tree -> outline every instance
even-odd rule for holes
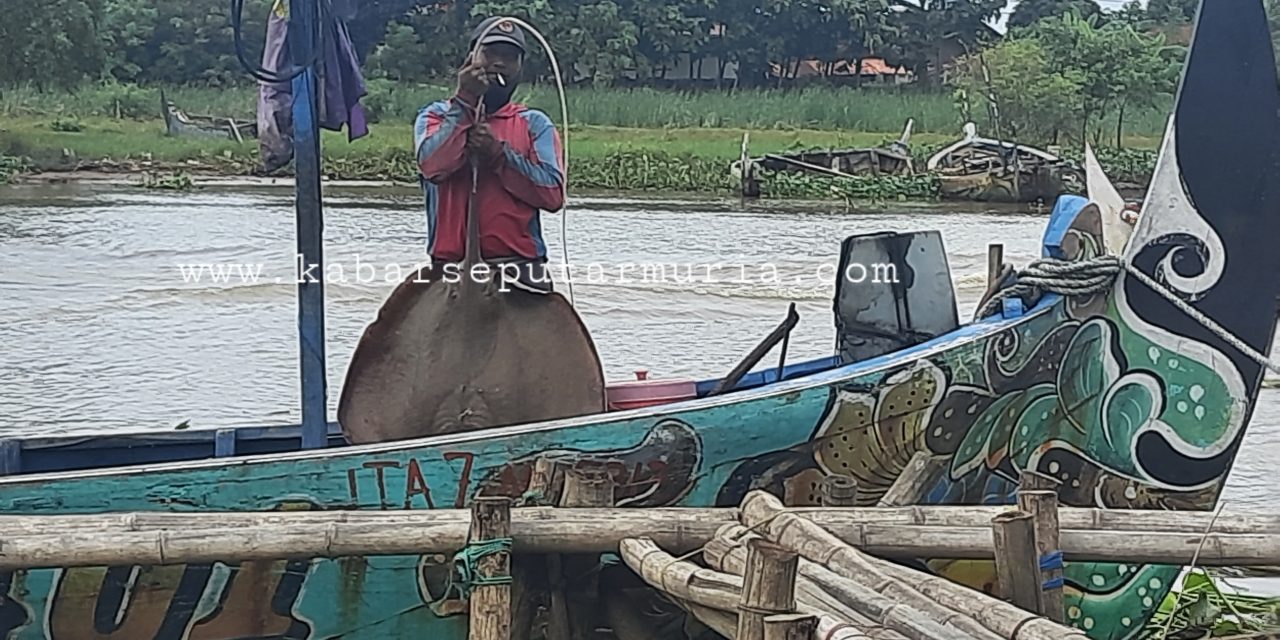
[[[97,79],[106,67],[106,49],[101,35],[104,7],[101,0],[48,0],[40,2],[13,2],[0,24],[0,72],[0,79],[8,83],[32,83],[40,90],[55,88],[71,88],[87,79]]]
[[[1194,19],[1195,13],[1199,5],[1200,0],[1148,0],[1146,12],[1149,19],[1159,24],[1169,24],[1190,22]]]
[[[1163,45],[1163,37],[1143,35],[1124,22],[1114,21],[1098,26],[1098,18],[1084,19],[1069,14],[1039,21],[1026,32],[1027,36],[1038,41],[1053,65],[1079,71],[1082,79],[1080,139],[1085,140],[1092,122],[1105,116],[1112,107],[1116,108],[1122,125],[1124,107],[1130,104],[1149,103],[1156,95],[1172,91],[1172,78],[1176,78],[1175,66],[1162,56],[1170,53]],[[1100,141],[1101,131],[1095,133],[1095,145]]]
[[[1031,143],[1056,143],[1059,133],[1070,129],[1079,119],[1083,106],[1080,98],[1085,79],[1079,70],[1055,65],[1047,52],[1038,41],[1028,38],[1010,38],[982,52],[964,56],[957,61],[958,74],[952,80],[962,111],[999,112],[999,121],[991,123],[991,131],[995,135]]]
[[[920,82],[926,86],[937,85],[937,72],[941,72],[944,47],[958,46],[967,51],[976,51],[993,40],[994,33],[986,23],[994,19],[1005,5],[1005,0],[919,0],[919,4],[897,4],[897,17],[893,22],[898,34],[884,49],[887,57],[912,69]]]
[[[1098,4],[1093,0],[1020,0],[1009,19],[1008,24],[1010,28],[1028,27],[1042,19],[1061,16],[1071,13],[1078,17],[1087,18],[1101,14],[1101,10]]]

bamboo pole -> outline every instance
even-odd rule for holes
[[[823,507],[851,507],[856,504],[858,488],[855,478],[845,475],[832,474],[823,478],[821,490],[821,501]]]
[[[798,564],[797,591],[797,609],[802,612],[809,612],[815,609],[828,611],[840,618],[851,622],[864,632],[886,640],[931,639],[941,637],[951,640],[960,640],[974,636],[944,625],[950,620],[938,621],[925,618],[925,614],[900,604],[849,577],[841,576],[803,557]],[[745,550],[740,546],[734,546],[727,539],[750,538],[756,536],[740,526],[725,526],[707,546],[703,554],[710,564],[731,574],[741,573],[745,559]],[[981,629],[977,637],[983,640],[992,640],[997,636]],[[953,618],[963,617],[962,613],[954,612]]]
[[[1063,569],[1058,527],[1057,494],[1052,490],[1026,489],[1018,492],[1018,509],[1032,515],[1034,526],[1035,549],[1042,577],[1039,592],[1039,603],[1038,610],[1048,618],[1060,623],[1065,621],[1063,594]]]
[[[902,583],[889,577],[870,562],[870,558],[810,521],[786,512],[776,498],[764,491],[752,491],[744,501],[742,512],[744,524],[765,525],[761,534],[815,562],[846,576],[856,576],[872,590],[888,595],[962,634],[981,638],[987,630],[960,610],[951,610],[908,588]],[[889,620],[880,619],[888,626],[910,637],[914,631],[891,625]],[[864,614],[875,619],[883,612],[863,609]],[[841,566],[832,565],[832,558],[837,558]]]
[[[922,610],[949,609],[966,614],[1005,640],[1086,640],[1088,636],[966,587],[862,554],[811,521],[783,508],[776,498],[762,491],[752,491],[743,501],[741,515],[743,524],[756,528],[762,535],[798,552],[803,557],[843,575],[880,576],[912,585],[912,591],[925,596],[925,602],[907,602]],[[880,585],[874,583],[871,587],[880,590]]]
[[[21,519],[22,527],[0,528],[5,553],[0,554],[0,570],[119,565],[153,565],[436,553],[452,553],[466,544],[470,516],[464,509],[427,511],[311,512],[156,514],[81,516],[0,516]],[[1206,537],[1210,514],[1170,511],[1114,511],[1060,508],[1060,546],[1065,560],[1168,565],[1189,565],[1203,537],[1198,566],[1280,566],[1280,516],[1223,516]],[[531,507],[512,511],[514,554],[615,552],[621,539],[644,535],[677,554],[697,549],[711,539],[720,526],[737,522],[736,508],[570,509]],[[889,558],[993,559],[990,520],[1004,507],[908,507],[904,508],[799,508],[790,510],[866,553]],[[64,533],[54,529],[61,521],[73,523]]]
[[[997,576],[1000,590],[1004,598],[1022,609],[1038,613],[1042,580],[1035,545],[1035,525],[1031,514],[1021,511],[1011,511],[995,517],[992,522]]]
[[[817,632],[822,640],[906,640],[906,638],[861,615],[827,593],[803,576],[807,560],[800,559],[795,592],[797,612],[817,615]],[[703,557],[711,567],[723,573],[740,576],[745,572],[747,550],[744,545],[746,540],[760,537],[748,532],[745,527],[735,524],[722,527],[714,538],[708,542],[702,553]]]
[[[747,541],[747,559],[740,602],[736,640],[764,640],[764,618],[770,614],[795,612],[795,584],[798,561],[798,555],[768,541],[758,538]]]
[[[61,515],[0,515],[0,538],[109,533],[132,533],[177,530],[224,530],[287,527],[295,525],[313,530],[337,524],[371,528],[440,526],[436,533],[452,531],[454,550],[464,544],[469,512],[459,509],[426,510],[370,510],[226,512],[143,512]],[[1148,509],[1135,510],[1059,507],[1060,530],[1085,531],[1167,532],[1197,536],[1210,529],[1217,534],[1264,535],[1280,533],[1280,514],[1221,513],[1215,522],[1210,511]],[[906,525],[989,528],[991,518],[1006,510],[1008,506],[886,505],[882,501],[879,508],[794,507],[793,512],[839,532],[860,525]],[[517,529],[530,522],[555,522],[564,517],[585,523],[603,520],[616,521],[622,529],[636,524],[637,519],[676,522],[697,535],[681,543],[662,539],[662,529],[655,538],[663,547],[675,551],[689,551],[705,543],[720,525],[737,521],[737,508],[664,508],[584,510],[568,515],[547,507],[523,507],[513,513],[513,526]],[[556,545],[551,540],[534,542],[527,548],[541,552]],[[533,526],[528,534],[554,533],[549,529]],[[635,536],[636,530],[612,540],[612,547],[622,538]],[[528,514],[522,523],[520,512]]]
[[[475,575],[480,581],[497,582],[493,584],[477,584],[472,590],[470,597],[468,640],[509,640],[511,633],[512,598],[510,581],[511,573],[511,561],[510,552],[502,549],[502,542],[508,542],[511,534],[511,521],[510,517],[511,499],[504,497],[479,497],[474,500],[472,508],[472,527],[469,537],[469,545],[498,545],[498,550],[483,555],[475,561]],[[499,582],[506,579],[508,584]]]
[[[619,546],[619,552],[624,562],[647,583],[663,592],[690,603],[725,612],[736,612],[742,587],[742,578],[705,569],[686,561],[679,561],[656,545],[650,538],[630,538],[622,541]]]
[[[922,450],[914,454],[903,471],[880,499],[878,506],[885,507],[900,507],[917,503],[923,498],[925,493],[947,466],[947,459],[942,456],[936,456]]]
[[[763,621],[763,640],[811,640],[816,629],[817,617],[809,614],[777,614],[766,617]]]

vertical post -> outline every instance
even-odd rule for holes
[[[469,608],[469,640],[509,640],[511,633],[511,584],[510,571],[511,499],[506,497],[478,497],[473,501],[471,526],[468,537],[471,550],[479,549],[484,552],[475,562],[475,578],[477,582],[470,595]]]
[[[514,557],[512,562],[513,588],[512,640],[527,640],[533,636],[538,610],[544,608],[548,611],[547,636],[559,640],[568,637],[568,618],[563,589],[551,585],[561,581],[561,556],[557,554],[525,555]],[[527,489],[517,506],[533,507],[558,504],[563,478],[560,467],[554,459],[540,456],[535,462]]]
[[[215,433],[215,457],[230,457],[236,454],[236,429],[218,429]]]
[[[1003,244],[997,243],[990,243],[988,247],[987,282],[989,291],[996,285],[1000,277],[1003,265]]]
[[[794,592],[799,558],[797,554],[761,538],[752,538],[747,541],[747,555],[740,602],[736,640],[764,640],[764,619],[770,615],[794,612],[795,606]]]
[[[301,381],[302,449],[323,448],[327,443],[327,390],[326,386],[323,266],[323,219],[320,190],[320,145],[318,125],[317,77],[315,68],[309,68],[292,80],[293,143],[295,168],[297,255],[298,266],[299,334]],[[294,64],[302,64],[313,58],[321,29],[317,0],[289,0],[289,28],[290,58]]]
[[[579,556],[569,556],[562,559],[563,575],[569,580],[563,591],[571,640],[587,640],[602,619],[599,595],[598,569],[600,562],[599,553]],[[580,463],[565,474],[560,506],[566,508],[612,507],[615,503],[615,488],[612,478],[603,467],[587,466]],[[552,589],[552,614],[557,615],[556,589]]]
[[[1035,474],[1023,474],[1017,500],[1019,510],[1032,515],[1035,545],[1039,566],[1043,579],[1039,590],[1040,598],[1039,611],[1052,620],[1059,623],[1064,623],[1063,584],[1063,566],[1059,540],[1059,523],[1057,493],[1052,490],[1026,488],[1039,483]]]
[[[999,588],[1004,598],[1020,608],[1032,612],[1039,613],[1040,591],[1042,579],[1035,547],[1034,526],[1031,514],[1016,510],[1000,514],[992,518],[995,561]]]
[[[21,459],[22,449],[22,444],[21,440],[13,438],[0,440],[0,475],[14,475],[21,472],[22,463]]]
[[[824,507],[838,507],[855,506],[857,495],[857,484],[854,478],[846,475],[835,474],[824,477],[821,487],[821,502]]]
[[[813,615],[799,614],[779,614],[766,617],[763,622],[764,632],[764,640],[811,640],[817,625],[817,617]]]

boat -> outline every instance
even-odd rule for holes
[[[915,171],[909,145],[913,121],[909,119],[899,139],[887,145],[877,147],[826,149],[811,149],[779,153],[772,153],[753,158],[748,155],[749,133],[744,133],[740,158],[732,163],[730,169],[732,176],[740,181],[742,197],[759,198],[763,171],[774,172],[792,172],[844,178],[858,176],[913,175]]]
[[[209,137],[226,138],[241,142],[247,138],[257,138],[257,124],[255,120],[240,121],[228,116],[190,115],[179,109],[161,90],[160,95],[162,116],[165,122],[167,135],[181,137]]]
[[[843,239],[833,309],[839,340],[831,356],[688,383],[685,393],[656,394],[601,413],[422,438],[347,445],[339,425],[323,422],[324,392],[311,374],[324,361],[307,352],[303,361],[304,422],[295,426],[7,440],[0,443],[0,514],[432,509],[465,507],[482,495],[524,496],[538,459],[599,463],[615,480],[618,505],[630,508],[737,505],[748,491],[767,490],[792,505],[814,504],[821,479],[836,473],[856,478],[860,504],[875,504],[919,451],[946,459],[945,472],[921,495],[920,504],[1007,504],[1028,471],[1054,478],[1063,505],[1135,509],[1213,510],[1248,428],[1276,327],[1277,297],[1280,255],[1271,245],[1280,226],[1280,183],[1276,183],[1280,94],[1261,0],[1202,4],[1179,93],[1143,210],[1119,254],[1108,252],[1103,208],[1083,196],[1059,196],[1046,222],[1041,251],[1062,277],[1113,267],[1114,279],[1087,288],[1037,289],[1024,282],[996,288],[973,321],[959,321],[942,236],[936,231],[860,233]],[[206,640],[244,638],[465,638],[468,627],[451,559],[433,554],[150,566],[36,567],[0,574],[0,634],[12,639],[141,638]],[[1064,568],[1067,621],[1097,640],[1135,639],[1179,576],[1180,566],[1068,562]],[[925,558],[931,571],[991,591],[995,576],[989,562]],[[303,306],[302,337],[315,329],[314,308]],[[613,383],[615,400],[645,382]],[[850,277],[869,264],[872,277]]]
[[[1060,194],[1067,192],[1070,181],[1079,178],[1080,171],[1058,155],[1027,145],[979,137],[975,123],[969,122],[963,126],[964,137],[932,155],[926,162],[926,171],[938,175],[940,195],[945,199],[984,202],[1021,203],[1036,202],[1052,203]]]

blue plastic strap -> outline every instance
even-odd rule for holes
[[[1042,555],[1039,561],[1039,568],[1043,571],[1048,570],[1063,569],[1063,556],[1062,551],[1058,550]]]

